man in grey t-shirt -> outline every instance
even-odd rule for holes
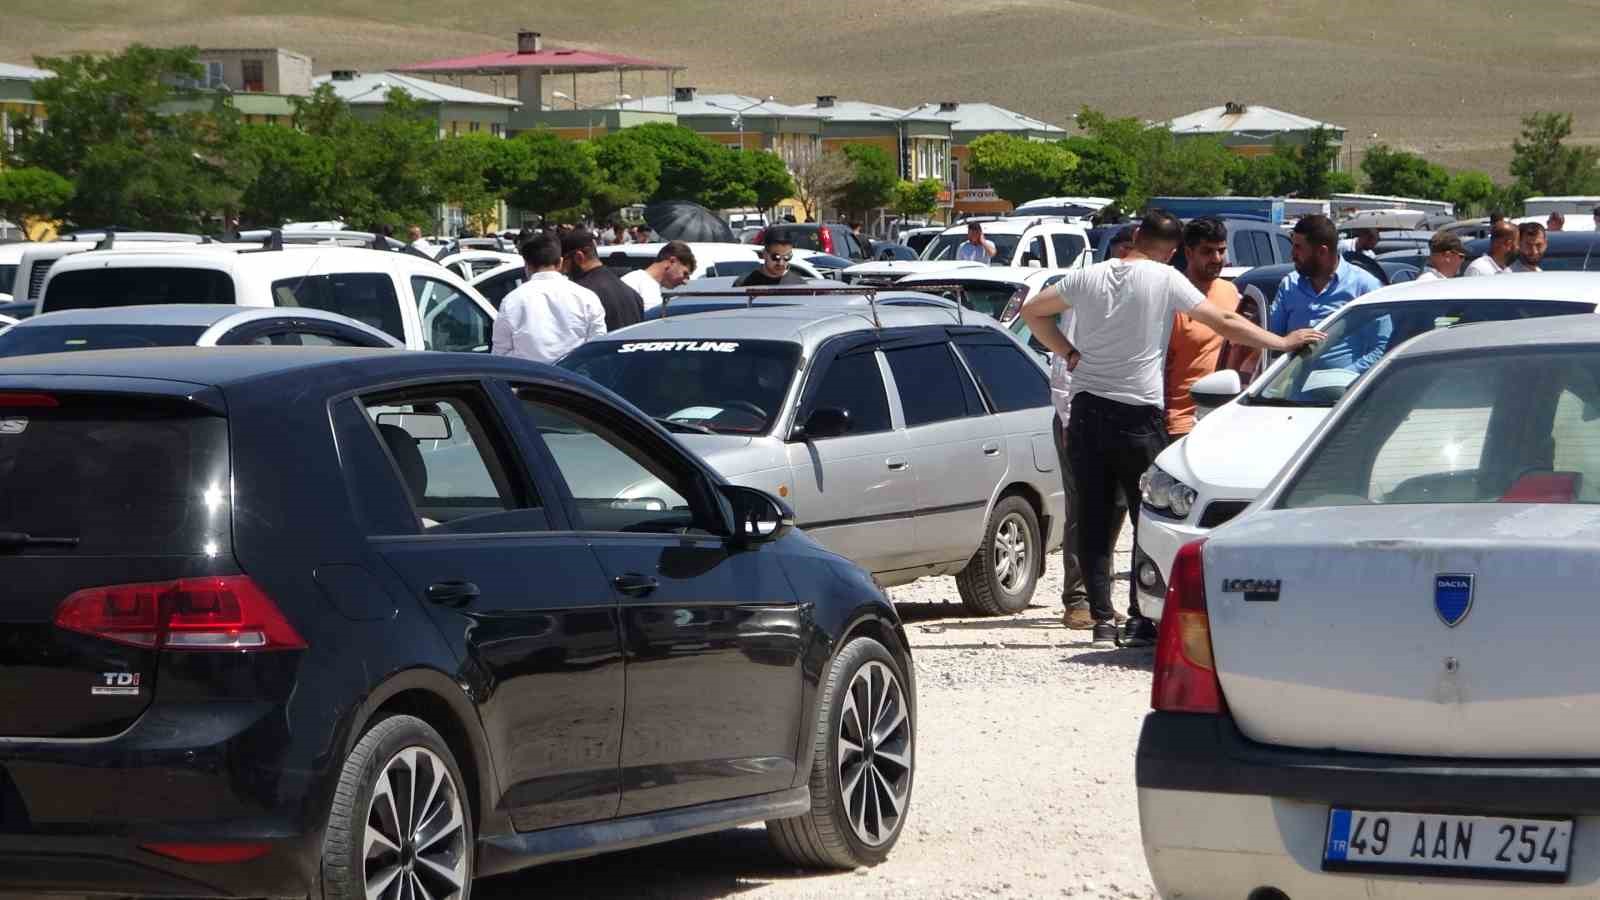
[[[979,262],[987,264],[991,262],[997,251],[994,243],[985,238],[981,223],[973,221],[967,225],[967,239],[958,248],[956,256],[959,261]]]
[[[1236,314],[1209,304],[1183,273],[1168,264],[1184,234],[1181,221],[1163,210],[1150,210],[1134,233],[1134,248],[1126,257],[1074,271],[1024,304],[1021,314],[1033,335],[1051,351],[1065,358],[1072,373],[1070,414],[1065,442],[1078,509],[1067,511],[1077,518],[1077,558],[1085,574],[1094,643],[1109,644],[1118,641],[1110,595],[1113,542],[1108,537],[1107,521],[1114,511],[1114,485],[1118,485],[1131,504],[1140,495],[1139,480],[1168,442],[1164,424],[1164,358],[1175,313],[1182,312],[1236,344],[1289,353],[1324,337],[1320,332],[1304,328],[1279,337]],[[1132,586],[1125,644],[1146,645],[1155,638],[1154,624],[1140,615]],[[1071,336],[1062,334],[1055,318],[1072,309]]]

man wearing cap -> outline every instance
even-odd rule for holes
[[[643,316],[643,303],[639,294],[621,281],[619,277],[601,262],[594,235],[587,231],[579,229],[565,233],[561,238],[563,272],[575,283],[593,292],[600,300],[605,310],[606,329],[612,331],[640,322]]]
[[[1518,239],[1518,227],[1503,217],[1491,226],[1489,250],[1466,267],[1464,275],[1468,277],[1496,275],[1506,271],[1517,251]]]
[[[1429,241],[1430,255],[1425,270],[1414,280],[1421,282],[1453,278],[1460,272],[1465,256],[1464,244],[1454,232],[1436,232]]]

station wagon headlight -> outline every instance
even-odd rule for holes
[[[1197,494],[1194,489],[1156,466],[1152,466],[1141,476],[1140,485],[1142,502],[1155,511],[1179,518],[1186,518],[1192,510]]]

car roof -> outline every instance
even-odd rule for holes
[[[56,326],[107,325],[198,326],[209,327],[230,318],[253,321],[262,319],[279,318],[311,319],[361,325],[342,315],[321,310],[302,307],[245,307],[233,304],[198,304],[170,303],[99,308],[73,309],[46,313],[23,320],[17,324],[31,328]]]
[[[321,274],[387,272],[390,265],[399,265],[412,272],[425,272],[432,276],[454,275],[437,263],[411,254],[372,249],[325,245],[287,245],[283,250],[250,252],[218,253],[215,249],[190,251],[117,249],[76,254],[63,258],[51,268],[48,278],[83,269],[164,267],[171,268],[201,268],[271,277],[303,275],[314,268]]]
[[[1575,345],[1589,345],[1600,347],[1600,315],[1577,315],[1542,317],[1518,320],[1477,323],[1434,330],[1411,339],[1389,355],[1393,360],[1464,351],[1522,350],[1537,347],[1550,348]],[[1498,280],[1503,276],[1491,276],[1466,280]]]
[[[773,340],[801,343],[807,352],[834,335],[874,329],[872,309],[863,297],[852,303],[836,297],[797,298],[793,305],[762,304],[749,308],[710,311],[653,319],[598,338],[590,342],[673,340]],[[883,328],[897,328],[962,324],[1001,328],[992,318],[969,310],[959,312],[948,300],[910,291],[880,291],[877,296],[877,317]],[[895,306],[896,298],[917,302],[915,306]]]
[[[976,220],[982,227],[984,234],[1022,235],[1033,227],[1049,225],[1064,230],[1080,233],[1086,237],[1088,232],[1082,224],[1068,221],[1056,216],[1018,215],[1013,217],[990,220]],[[941,234],[965,234],[968,222],[962,222],[945,229]]]
[[[1385,302],[1400,302],[1463,299],[1551,301],[1567,301],[1600,304],[1600,273],[1572,272],[1541,272],[1537,273],[1507,273],[1491,276],[1465,277],[1407,282],[1388,286],[1357,298],[1351,305]]]
[[[980,281],[1003,282],[1024,284],[1047,277],[1064,274],[1072,270],[1064,268],[1043,268],[1008,266],[977,266],[940,272],[928,272],[909,275],[895,283],[909,285],[918,283],[948,281]]]

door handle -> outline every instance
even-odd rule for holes
[[[892,457],[886,460],[886,467],[891,471],[904,471],[910,468],[909,462],[902,458]]]
[[[430,585],[426,592],[427,598],[430,602],[443,606],[458,608],[466,605],[480,597],[480,590],[474,583],[463,581],[450,581]]]
[[[654,591],[659,585],[658,579],[650,576],[633,573],[628,573],[614,578],[612,583],[619,592],[631,596],[645,596]]]
[[[982,446],[982,451],[985,456],[995,456],[999,455],[1001,449],[999,445],[991,443]]]

